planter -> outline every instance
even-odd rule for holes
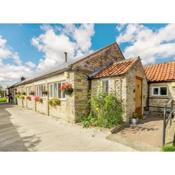
[[[137,118],[132,118],[131,120],[131,124],[136,125],[139,123],[139,119]]]
[[[70,89],[66,89],[65,92],[66,95],[71,95],[73,92],[73,88],[68,88]]]

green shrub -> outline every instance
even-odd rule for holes
[[[61,103],[60,99],[56,98],[51,98],[53,99],[49,99],[48,103],[50,104],[48,105],[55,107],[55,106],[59,106]]]
[[[98,126],[108,128],[110,128],[117,125],[122,123],[123,122],[122,115],[123,112],[121,102],[119,102],[116,96],[112,94],[109,94],[101,93],[96,96],[91,98],[90,103],[91,107],[91,111],[89,115],[86,117],[82,119],[83,126],[85,127],[94,126]]]
[[[81,118],[81,122],[83,125],[83,127],[97,126],[98,126],[98,122],[97,117],[96,117],[91,113],[86,117]]]
[[[0,103],[6,103],[7,102],[7,98],[5,97],[1,97],[0,99]]]
[[[174,152],[175,150],[175,146],[168,144],[166,145],[162,148],[162,151],[167,152]]]

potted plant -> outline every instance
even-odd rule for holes
[[[29,96],[27,96],[26,99],[30,101],[31,101],[31,97]]]
[[[32,95],[35,95],[34,91],[32,91],[28,94]]]
[[[51,98],[53,99],[49,99],[48,104],[51,106],[55,107],[60,105],[61,103],[60,99],[56,98]]]
[[[135,125],[138,124],[139,120],[139,116],[138,113],[133,113],[133,115],[131,119],[131,124]]]
[[[47,95],[48,93],[48,91],[47,90],[43,90],[42,93],[42,95]]]
[[[21,94],[25,96],[27,94],[25,92],[21,92],[23,93]]]
[[[68,82],[66,82],[62,84],[60,88],[60,90],[65,92],[65,94],[70,95],[71,95],[73,91],[72,84]]]

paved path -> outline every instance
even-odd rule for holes
[[[10,105],[0,105],[0,151],[135,151],[131,148],[123,145],[106,139],[106,138],[109,133],[105,131],[100,131],[94,128],[88,129],[82,128],[80,125],[68,123],[64,121],[55,119],[39,113],[14,106]]]

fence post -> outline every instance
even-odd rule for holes
[[[164,110],[163,123],[163,131],[162,142],[162,146],[166,145],[165,144],[166,128],[166,104]]]

